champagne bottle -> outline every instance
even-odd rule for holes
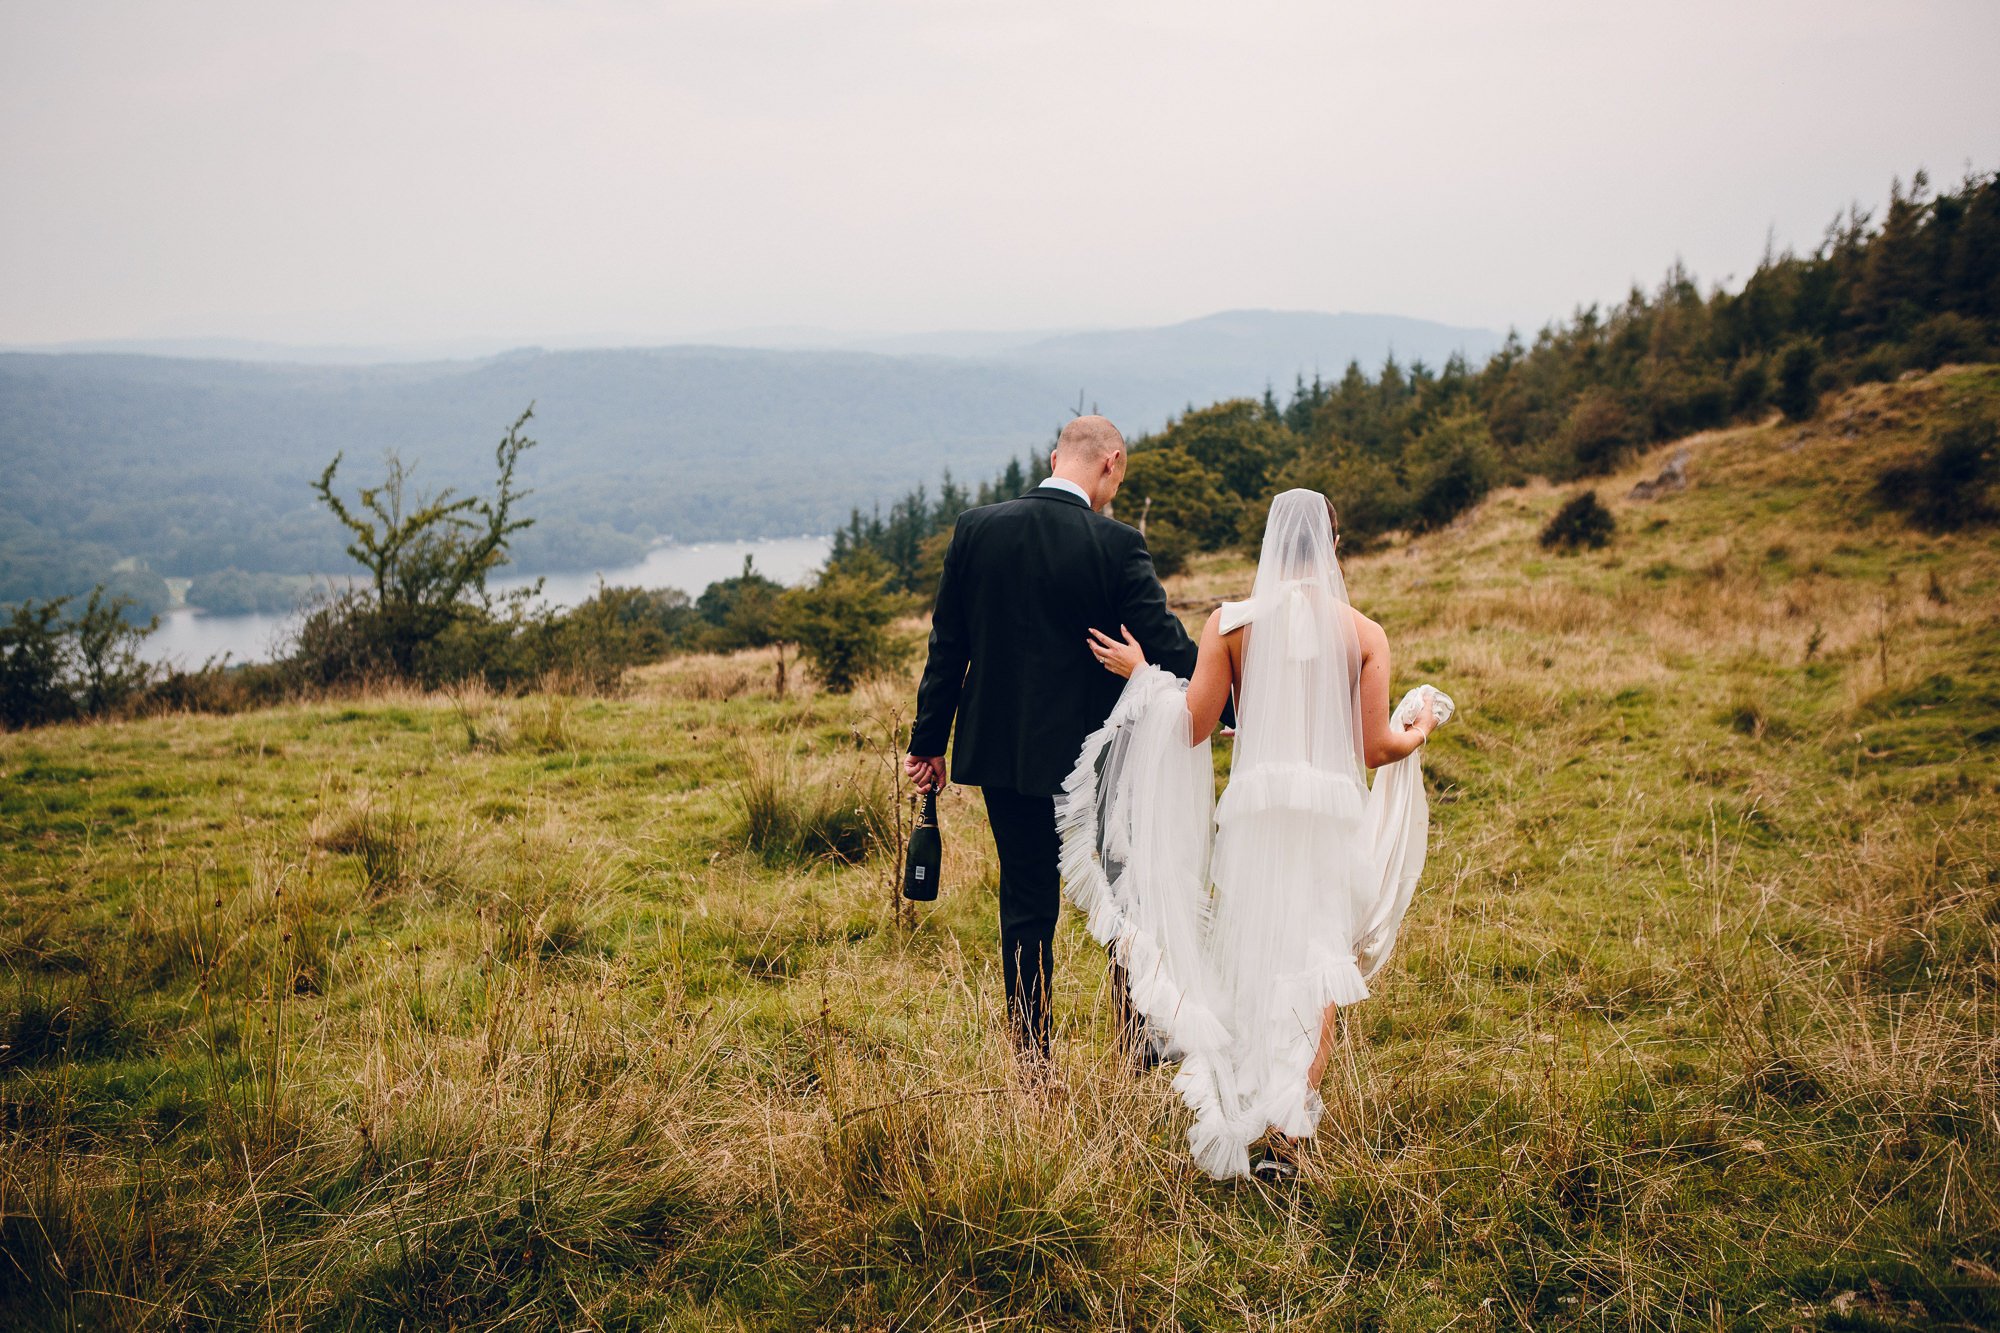
[[[935,792],[927,792],[925,797],[921,816],[911,835],[906,859],[903,896],[911,901],[931,901],[937,898],[942,856],[941,839],[937,816]]]

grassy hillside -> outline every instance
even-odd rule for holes
[[[1433,852],[1394,963],[1346,1024],[1318,1146],[1295,1186],[1219,1185],[1191,1172],[1166,1075],[1131,1080],[1112,1066],[1101,955],[1071,920],[1059,942],[1062,1091],[1045,1097],[1016,1086],[999,1028],[991,845],[972,794],[950,793],[944,897],[910,919],[893,909],[891,864],[838,866],[746,847],[746,814],[882,805],[909,687],[775,699],[768,659],[692,659],[643,672],[622,699],[380,696],[227,718],[179,717],[0,737],[0,1323],[30,1326],[884,1328],[1979,1327],[2000,1320],[2000,554],[1991,533],[1932,539],[1870,506],[1871,479],[1965,398],[2000,403],[2000,372],[1984,368],[1852,391],[1809,426],[1769,425],[1688,439],[1690,489],[1644,503],[1623,496],[1672,453],[1663,449],[1602,487],[1621,528],[1604,552],[1553,557],[1533,537],[1567,493],[1543,487],[1498,493],[1452,530],[1348,563],[1349,587],[1396,645],[1396,687],[1434,679],[1464,710],[1430,748]],[[1247,565],[1211,558],[1172,589],[1191,614],[1247,586]]]

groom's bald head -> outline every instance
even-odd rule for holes
[[[1072,461],[1079,464],[1099,462],[1124,449],[1124,440],[1117,428],[1104,416],[1088,415],[1075,418],[1063,428],[1057,440],[1056,453],[1058,461]]]
[[[1123,480],[1126,464],[1125,444],[1122,436],[1109,420],[1101,416],[1089,415],[1076,418],[1067,424],[1060,433],[1051,460],[1052,474],[1078,486],[1089,496],[1092,507],[1101,511],[1108,506]]]

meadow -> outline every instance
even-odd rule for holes
[[[1390,631],[1398,691],[1430,679],[1462,707],[1425,753],[1433,814],[1430,864],[1376,996],[1345,1016],[1322,1129],[1295,1183],[1214,1183],[1192,1170],[1167,1073],[1128,1075],[1112,1052],[1103,956],[1072,918],[1059,937],[1057,1088],[1022,1083],[999,1023],[993,852],[975,792],[947,794],[945,889],[936,905],[899,905],[894,849],[909,811],[893,785],[915,674],[837,697],[779,677],[770,653],[683,658],[634,672],[616,696],[375,693],[230,716],[175,715],[0,735],[0,1324],[26,1328],[1274,1329],[1279,1328],[1973,1328],[2000,1325],[2000,554],[1992,530],[1930,536],[1873,500],[1874,479],[1969,402],[2000,406],[2000,370],[1987,366],[1863,386],[1830,399],[1816,421],[1718,430],[1656,449],[1598,485],[1619,526],[1605,549],[1555,555],[1534,538],[1575,487],[1501,490],[1449,529],[1345,561],[1353,599]],[[1249,585],[1249,563],[1206,555],[1169,587],[1190,622]],[[1627,494],[1685,448],[1689,486],[1647,501]]]

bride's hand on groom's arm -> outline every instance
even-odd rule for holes
[[[1094,628],[1090,628],[1087,645],[1100,664],[1117,676],[1129,679],[1138,669],[1148,664],[1142,649],[1127,627],[1120,625],[1122,640],[1113,638]]]

